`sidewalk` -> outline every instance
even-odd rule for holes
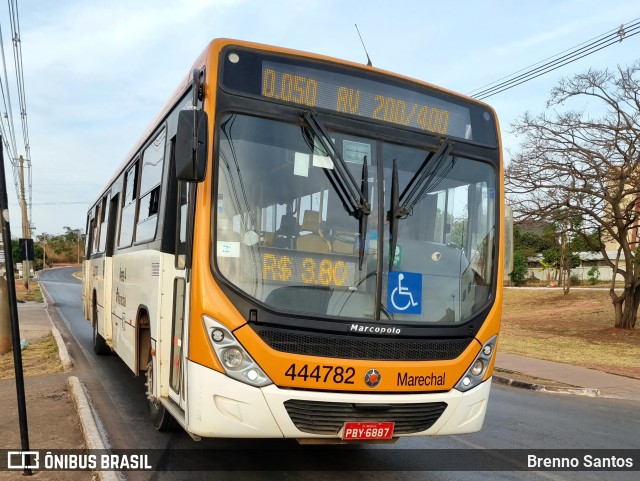
[[[26,408],[30,449],[39,450],[74,449],[83,450],[87,445],[86,438],[81,427],[76,396],[70,392],[69,381],[72,373],[67,370],[63,372],[25,377]],[[53,332],[60,352],[61,362],[64,358],[71,368],[68,352],[62,339],[50,320],[44,303],[18,303],[18,310],[21,339],[25,339],[31,344]],[[17,406],[16,381],[12,378],[0,380],[0,404],[4,413],[0,416],[0,449],[19,450],[21,446],[21,437]],[[75,481],[94,479],[89,471],[64,472],[64,479]],[[61,479],[61,472],[53,472],[38,471],[34,477],[41,481],[53,481]],[[0,480],[17,479],[23,471],[0,471]]]
[[[571,365],[519,356],[498,351],[495,366],[500,369],[521,373],[531,376],[554,381],[581,388],[584,394],[629,400],[640,401],[640,379],[635,379]],[[562,391],[560,388],[553,391]],[[570,388],[567,392],[571,392]]]

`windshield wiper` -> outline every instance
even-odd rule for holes
[[[356,217],[359,221],[360,244],[359,249],[359,266],[362,270],[366,242],[367,220],[372,210],[368,198],[368,158],[364,155],[361,182],[359,187],[340,153],[335,147],[328,133],[320,121],[309,111],[305,111],[301,114],[314,137],[318,139],[323,149],[333,162],[333,169],[323,168],[334,189],[340,198],[346,211],[351,216]]]
[[[324,127],[316,117],[309,111],[304,111],[302,115],[314,137],[320,141],[322,147],[333,163],[333,169],[324,169],[336,191],[340,197],[349,215],[359,218],[370,214],[371,209],[367,196],[367,190],[363,191],[349,170],[344,160],[339,152],[334,146],[329,135]],[[363,167],[363,176],[365,170]]]
[[[361,211],[359,218],[360,243],[359,248],[359,268],[361,271],[363,262],[366,243],[366,239],[368,216],[370,213],[370,206],[369,211],[365,213]],[[368,207],[368,166],[367,164],[368,160],[366,154],[363,159],[363,163],[361,183],[361,192],[364,196],[364,200]]]
[[[397,237],[398,225],[397,220],[401,217],[399,205],[399,196],[398,192],[399,188],[397,160],[393,159],[392,175],[390,201],[391,202],[390,209],[388,213],[390,239],[389,262],[389,271],[392,271],[393,264],[395,257],[395,253],[397,242]]]
[[[424,193],[433,188],[431,183],[434,178],[441,170],[445,161],[453,147],[453,143],[447,138],[441,145],[437,152],[429,154],[425,159],[419,169],[406,186],[399,198],[400,202],[404,201],[400,209],[400,217],[405,217],[411,215],[413,208],[423,197]],[[455,162],[455,156],[451,163],[447,165],[447,172],[443,172],[444,176],[452,168]],[[427,166],[432,167],[427,170]]]
[[[416,173],[409,182],[401,194],[399,194],[397,160],[393,159],[392,183],[391,188],[391,203],[388,215],[390,235],[389,272],[392,270],[397,242],[398,220],[412,215],[414,206],[422,200],[425,193],[434,188],[436,184],[431,184],[437,174],[441,178],[449,172],[456,162],[454,156],[449,164],[444,164],[453,147],[453,142],[445,138],[437,152],[428,155]]]

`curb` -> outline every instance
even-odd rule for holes
[[[56,326],[52,324],[52,334],[56,342],[61,363],[62,363],[63,369],[66,372],[70,371],[73,367],[73,363],[70,357],[66,344],[62,338],[60,333]]]
[[[595,388],[571,387],[564,387],[548,386],[540,384],[530,383],[524,381],[498,376],[494,374],[493,378],[497,383],[519,388],[528,389],[533,391],[563,394],[569,394],[580,395],[590,397],[598,397],[601,395],[599,389]]]
[[[76,411],[78,415],[86,449],[91,450],[106,450],[110,449],[109,445],[105,442],[98,426],[99,420],[94,412],[83,385],[76,376],[68,376],[67,381],[70,394],[76,407]],[[48,302],[51,298],[45,287],[40,282],[39,284],[43,293],[44,303],[44,308],[52,327],[52,333],[58,346],[58,353],[65,372],[70,370],[73,366],[67,347],[52,319],[48,311]],[[124,478],[118,471],[96,471],[99,481],[122,481]]]
[[[69,376],[67,383],[75,404],[80,420],[81,427],[85,440],[87,449],[92,450],[105,450],[106,446],[99,431],[90,405],[84,388],[79,380],[76,376]]]
[[[67,380],[68,387],[74,402],[80,420],[80,424],[84,439],[85,439],[86,449],[91,450],[106,450],[108,447],[100,433],[97,421],[83,385],[76,376],[70,376]],[[97,471],[98,477],[101,481],[121,481],[123,478],[117,471]]]

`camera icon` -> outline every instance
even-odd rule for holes
[[[30,469],[39,469],[39,451],[7,451],[7,467],[9,470]]]

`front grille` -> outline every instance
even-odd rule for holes
[[[304,355],[332,358],[370,360],[426,361],[443,360],[449,360],[457,358],[468,346],[474,338],[450,339],[394,339],[384,338],[374,339],[355,336],[334,335],[303,332],[262,326],[252,326],[259,336],[272,348],[281,352]]]
[[[429,429],[439,418],[448,405],[444,402],[426,403],[411,403],[387,405],[378,405],[308,401],[296,400],[287,400],[284,405],[292,421],[299,430],[306,433],[324,435],[337,435],[345,422],[349,421],[356,422],[382,422],[389,421],[395,423],[394,434],[407,434],[420,432]]]

